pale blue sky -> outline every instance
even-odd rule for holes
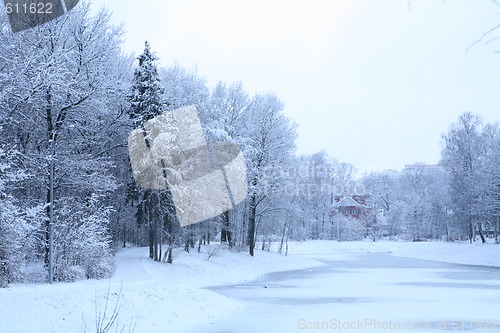
[[[137,54],[142,51],[144,40],[149,40],[162,65],[170,65],[176,62],[189,69],[196,69],[212,85],[219,80],[230,82],[241,81],[250,92],[274,91],[286,104],[285,113],[299,124],[298,153],[307,154],[324,149],[332,156],[344,162],[352,163],[360,170],[400,169],[406,164],[417,162],[437,163],[440,156],[440,137],[463,111],[470,111],[481,114],[486,121],[500,120],[500,55],[493,53],[500,48],[500,41],[488,45],[478,44],[466,53],[467,47],[492,27],[500,23],[500,8],[489,0],[414,0],[409,9],[407,0],[254,0],[250,1],[226,0],[197,1],[193,0],[94,0],[94,6],[106,6],[113,11],[114,22],[124,22],[127,33],[126,49]]]

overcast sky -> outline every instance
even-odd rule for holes
[[[370,170],[399,169],[413,162],[438,163],[440,156],[440,137],[462,112],[469,111],[480,114],[489,122],[500,120],[500,55],[495,53],[500,47],[500,40],[486,45],[482,42],[466,52],[467,47],[500,22],[500,8],[489,0],[413,0],[410,7],[407,0],[264,0],[199,0],[94,0],[94,7],[106,6],[112,11],[114,22],[124,22],[126,31],[126,50],[139,54],[143,49],[144,40],[148,40],[160,58],[160,64],[167,66],[177,63],[189,69],[197,69],[199,75],[204,76],[211,87],[219,80],[228,82],[241,81],[250,93],[273,91],[285,102],[285,113],[298,124],[298,154],[311,154],[323,149],[340,161],[352,163],[361,171]]]

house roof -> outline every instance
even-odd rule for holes
[[[362,205],[351,197],[350,196],[346,196],[334,205],[336,207],[363,207]]]

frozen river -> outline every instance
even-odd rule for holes
[[[500,268],[451,264],[433,261],[395,257],[388,253],[367,253],[369,254],[325,255],[317,256],[324,266],[304,270],[288,271],[269,274],[258,280],[243,284],[215,287],[211,289],[230,298],[243,302],[246,306],[244,310],[228,314],[228,317],[208,322],[187,332],[329,332],[404,332],[479,331],[500,332]]]

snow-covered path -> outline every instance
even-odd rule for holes
[[[149,274],[148,274],[144,268],[144,260],[149,260],[147,253],[144,248],[131,248],[124,251],[118,252],[115,257],[116,263],[116,268],[115,272],[113,276],[113,280],[118,281],[144,281],[151,280],[154,278]]]

